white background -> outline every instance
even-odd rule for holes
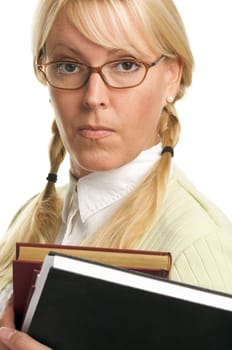
[[[232,49],[231,34],[232,30],[231,13],[231,0],[175,0],[177,6],[183,18],[195,58],[196,65],[193,83],[186,96],[177,106],[182,126],[181,138],[175,153],[175,161],[187,174],[201,191],[210,198],[232,219],[232,208],[230,201],[232,194],[231,180],[232,176],[231,159],[232,143],[231,139],[232,117],[231,97],[232,91]],[[23,1],[13,0],[3,2],[0,13],[0,41],[1,45],[0,64],[0,83],[1,89],[0,98],[1,118],[0,141],[1,156],[0,183],[0,237],[4,232],[9,222],[15,212],[28,198],[42,189],[49,169],[47,154],[47,150],[50,137],[50,127],[53,117],[53,112],[50,108],[46,89],[37,82],[33,74],[30,36],[33,13],[37,0]],[[68,163],[67,160],[60,171],[58,185],[65,183],[68,177]]]

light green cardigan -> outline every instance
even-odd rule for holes
[[[154,227],[144,238],[138,248],[143,249],[170,251],[173,259],[173,265],[170,274],[170,279],[224,292],[232,293],[232,224],[219,209],[200,193],[196,189],[193,185],[179,169],[174,168],[174,172],[172,177],[169,182],[165,201]]]
[[[232,294],[232,224],[217,207],[201,194],[178,168],[174,167],[173,173],[169,182],[164,203],[158,217],[155,222],[153,228],[144,236],[137,249],[168,251],[171,252],[173,264],[169,277],[170,279]],[[17,214],[14,220],[15,222],[28,206],[26,205]],[[65,185],[60,191],[61,197],[65,195]],[[0,306],[3,302],[3,296],[4,290],[0,295]]]

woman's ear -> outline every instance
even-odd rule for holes
[[[179,59],[175,58],[177,59],[168,59],[167,66],[167,92],[166,90],[167,96],[166,94],[168,100],[169,98],[171,103],[171,98],[173,98],[173,102],[178,92],[182,76],[183,70],[183,62]]]

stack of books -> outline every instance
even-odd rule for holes
[[[57,350],[91,350],[96,349],[109,350],[136,350],[151,349],[168,350],[172,347],[176,347],[180,350],[203,349],[232,350],[231,326],[232,322],[232,296],[171,281],[167,278],[152,274],[145,274],[139,271],[138,264],[133,270],[124,263],[113,266],[104,262],[71,256],[63,253],[50,251],[45,257],[41,268],[34,284],[34,291],[27,305],[23,321],[22,330],[44,344]],[[169,253],[163,253],[166,258],[166,268],[162,265],[161,271],[170,269],[171,257]],[[18,274],[16,266],[26,264],[25,260],[19,260],[19,254],[14,266],[14,274]],[[19,277],[15,276],[14,281],[16,290]],[[142,270],[150,270],[151,266],[142,266]],[[137,251],[138,255],[146,255],[147,252],[141,252]],[[108,254],[114,254],[114,250],[106,250]],[[160,270],[156,264],[155,271]],[[157,258],[163,256],[157,253]],[[86,251],[92,250],[86,247]]]
[[[163,277],[167,277],[171,267],[171,254],[167,252],[162,252],[138,250],[100,248],[92,247],[63,245],[23,243],[20,242],[16,244],[16,258],[13,262],[13,276],[14,298],[15,321],[17,329],[20,329],[25,312],[31,297],[33,293],[37,276],[40,271],[45,256],[51,251],[86,259],[92,261],[108,264],[114,266],[156,275]]]

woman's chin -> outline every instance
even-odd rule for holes
[[[76,166],[71,166],[71,172],[74,177],[79,178],[93,172],[101,171],[105,171],[112,170],[121,166],[121,164],[117,164],[116,162],[96,161],[81,161],[80,160]]]

